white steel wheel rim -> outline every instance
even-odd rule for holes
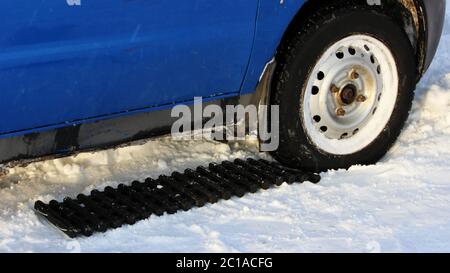
[[[337,42],[327,49],[312,69],[303,94],[303,110],[301,114],[303,123],[309,138],[319,149],[331,154],[344,155],[355,153],[362,150],[374,141],[385,128],[390,119],[396,103],[398,92],[398,72],[396,63],[392,53],[384,43],[373,37],[366,35],[351,35]]]

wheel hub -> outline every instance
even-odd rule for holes
[[[355,85],[351,84],[346,84],[339,93],[339,96],[341,104],[345,105],[349,105],[353,103],[355,101],[357,94],[357,89]]]

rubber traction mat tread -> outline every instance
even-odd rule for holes
[[[187,169],[183,173],[175,172],[170,176],[161,175],[157,179],[147,178],[143,182],[134,181],[129,185],[121,184],[115,189],[107,186],[103,191],[93,190],[89,196],[80,193],[75,199],[67,197],[61,202],[53,200],[46,204],[41,201],[36,201],[34,207],[37,213],[45,218],[52,224],[72,238],[83,235],[90,236],[96,232],[104,232],[110,229],[119,227],[125,224],[133,224],[140,220],[148,218],[152,215],[160,216],[165,213],[172,214],[182,210],[187,211],[194,207],[201,207],[208,203],[215,203],[223,199],[227,200],[234,196],[241,197],[248,193],[253,193],[261,189],[265,190],[280,185],[285,182],[289,184],[307,181],[317,183],[321,180],[319,175],[285,167],[275,162],[270,162],[262,159],[256,160],[251,158],[246,160],[237,159],[232,162],[212,163],[207,167],[199,167],[195,170]]]

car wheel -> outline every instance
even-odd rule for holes
[[[280,49],[277,56],[277,65],[272,82],[271,103],[279,106],[280,126],[280,147],[272,153],[277,160],[292,167],[300,167],[315,171],[350,167],[356,164],[371,164],[377,162],[388,151],[399,135],[409,113],[414,95],[416,75],[416,64],[413,49],[403,29],[389,17],[378,11],[357,9],[342,9],[326,13],[320,12],[308,20],[306,26],[298,30]]]

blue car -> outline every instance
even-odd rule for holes
[[[2,0],[0,12],[0,117],[0,163],[25,161],[50,156],[64,156],[79,151],[111,147],[128,142],[169,133],[175,119],[170,114],[172,106],[179,104],[193,105],[194,97],[201,97],[211,105],[263,103],[279,106],[279,147],[270,153],[279,161],[290,166],[319,170],[348,167],[354,164],[370,164],[379,160],[396,140],[406,120],[412,103],[415,86],[429,66],[437,49],[444,22],[445,0],[308,0],[155,0],[151,1],[93,0]]]

